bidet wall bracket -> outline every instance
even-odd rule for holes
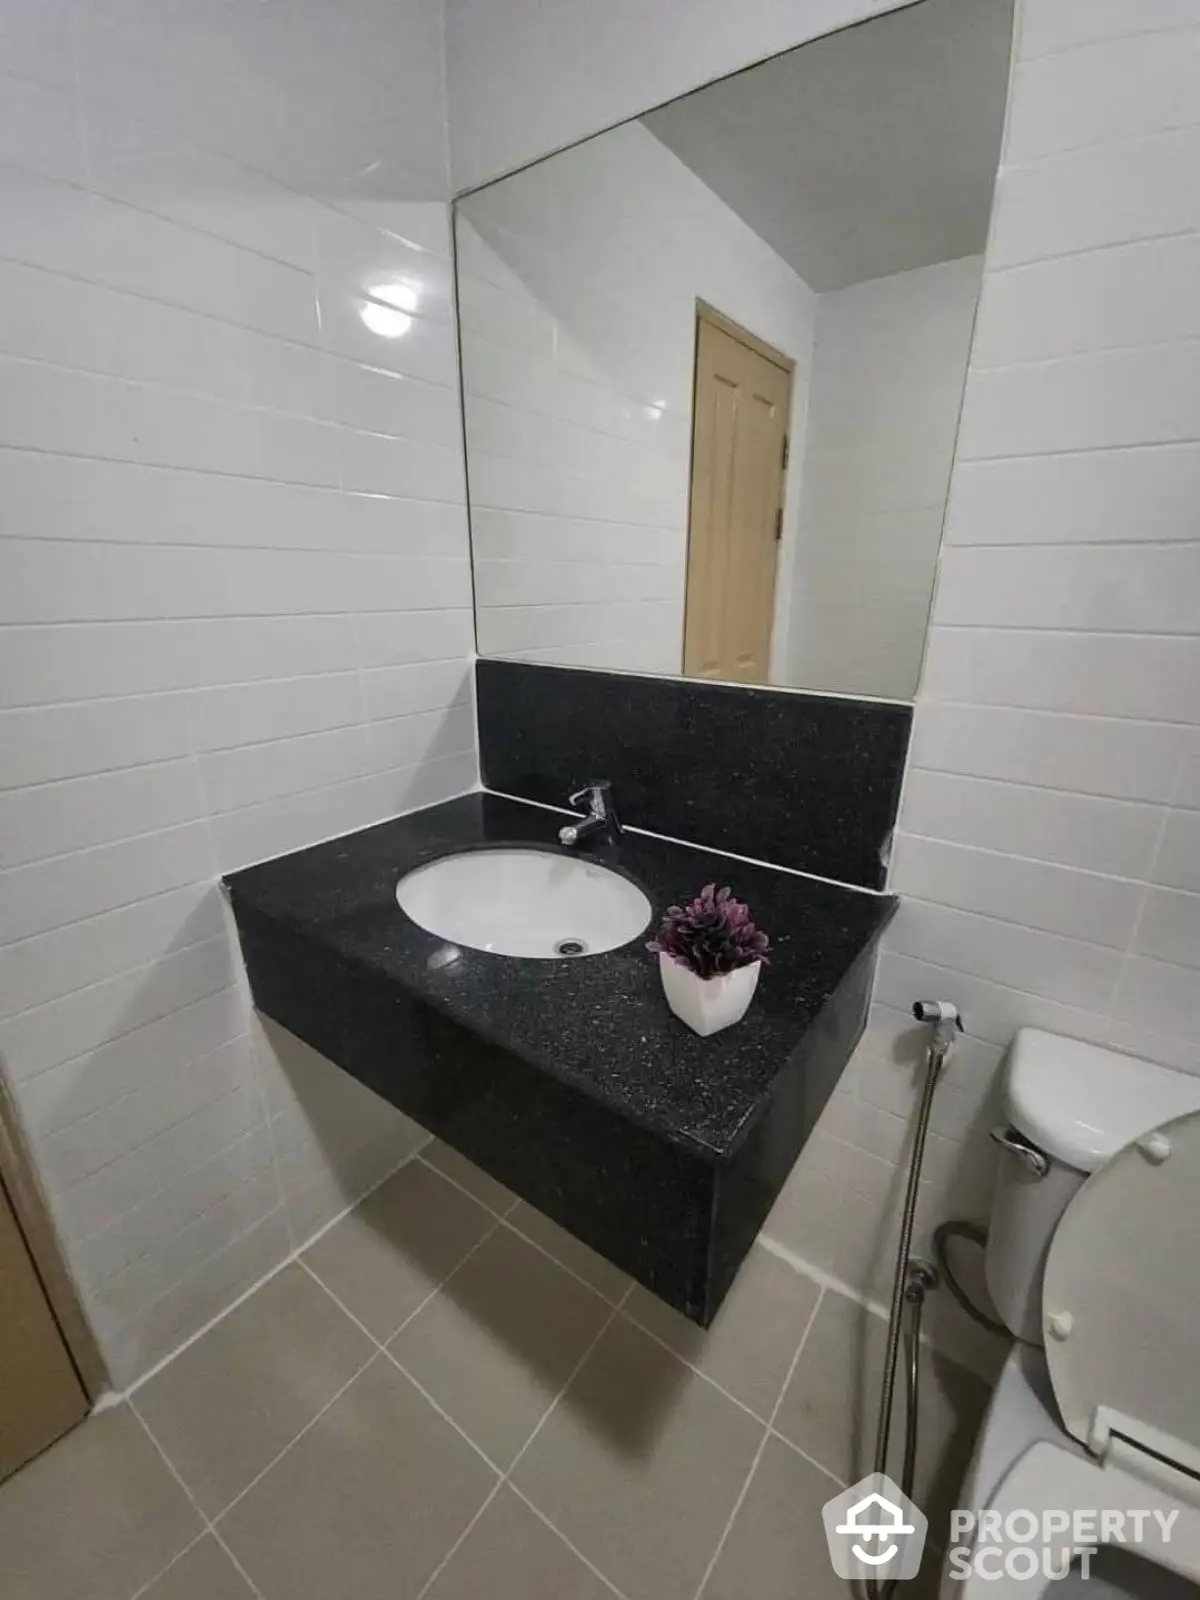
[[[951,1001],[937,1001],[918,1001],[913,1004],[913,1014],[917,1021],[932,1025],[933,1035],[931,1048],[944,1062],[963,1027],[959,1009]]]

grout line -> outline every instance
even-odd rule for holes
[[[412,1387],[416,1389],[430,1406],[492,1471],[498,1478],[495,1488],[499,1489],[505,1476],[503,1468],[484,1451],[442,1405],[387,1347],[382,1347],[382,1354]]]
[[[671,1345],[640,1322],[628,1310],[621,1310],[621,1319],[674,1358],[694,1376],[718,1392],[726,1399],[761,1425],[767,1426],[768,1419],[683,1356]]]
[[[7,1022],[30,1017],[35,1013],[88,994],[98,989],[135,977],[140,980],[142,976],[184,956],[195,959],[195,953],[206,946],[220,946],[230,951],[229,931],[223,926],[216,934],[205,934],[184,944],[172,947],[147,961],[142,961],[76,987],[63,995],[37,1001],[5,1016],[3,1020]],[[164,1018],[156,1016],[143,1023],[135,1023],[119,1032],[106,1035],[81,1054],[88,1054]],[[195,1004],[237,984],[231,981],[219,984],[216,988],[189,1001],[185,1005]],[[32,1077],[80,1057],[76,1054],[39,1069]],[[26,864],[35,865],[64,860],[63,854],[39,859]],[[177,1005],[171,1011],[185,1008]],[[118,840],[113,843],[124,843],[128,840]],[[23,1078],[17,1081],[29,1081]]]
[[[1126,551],[1152,549],[1184,549],[1195,543],[1195,532],[1185,532],[1174,538],[1165,537],[1141,539],[1127,536],[1110,538],[990,539],[953,538],[947,541],[949,547],[955,550],[996,549],[1038,551],[1049,549],[1060,550],[1092,550],[1097,549]]]
[[[99,1295],[115,1288],[126,1275],[133,1272],[146,1260],[165,1247],[174,1246],[182,1235],[213,1212],[267,1176],[273,1180],[273,1188],[277,1197],[263,1215],[263,1220],[283,1207],[283,1201],[269,1150],[266,1158],[246,1177],[240,1179],[216,1199],[196,1212],[182,1225],[171,1232],[155,1236],[142,1251],[119,1268],[89,1283],[88,1288]],[[257,1136],[260,1130],[265,1131],[265,1124],[260,1123],[243,1138]],[[82,1247],[90,1242],[86,1236],[76,1242]]]
[[[284,1228],[292,1256],[296,1256],[298,1247],[280,1161],[279,1138],[275,1129],[275,1113],[272,1107],[267,1065],[264,1059],[265,1035],[261,1022],[256,1020],[256,1027],[247,1030],[251,1077],[259,1110],[264,1120],[268,1156],[283,1214]],[[235,920],[228,896],[221,894],[222,914],[227,920],[230,939],[237,939]],[[253,1014],[253,997],[247,996],[248,1012]]]
[[[931,715],[936,716],[945,710],[1013,714],[1060,724],[1065,721],[1104,724],[1123,724],[1132,720],[1142,725],[1164,730],[1171,729],[1181,733],[1191,729],[1195,724],[1160,717],[1140,716],[1134,718],[1106,711],[1078,711],[1046,706],[1017,706],[1006,703],[972,701],[945,697],[924,702],[917,720],[927,724]],[[980,545],[969,548],[985,548]]]
[[[648,1329],[643,1328],[625,1308],[635,1286],[631,1280],[615,1303],[609,1301],[607,1313],[597,1331],[507,1469],[503,1469],[485,1452],[411,1373],[389,1347],[369,1331],[309,1265],[297,1254],[291,1258],[361,1331],[374,1348],[368,1359],[364,1362],[305,1426],[245,1487],[215,1519],[210,1519],[201,1509],[143,1417],[131,1400],[131,1408],[173,1474],[179,1481],[205,1522],[207,1531],[211,1532],[237,1569],[246,1579],[255,1594],[259,1593],[222,1536],[217,1525],[293,1447],[381,1355],[405,1377],[431,1406],[497,1476],[497,1481],[471,1520],[418,1594],[415,1600],[422,1600],[501,1490],[508,1485],[521,1500],[619,1600],[626,1600],[619,1589],[560,1531],[546,1514],[518,1488],[510,1483],[510,1478],[567,1391],[574,1379],[603,1337],[618,1320],[626,1322],[663,1349],[674,1359],[763,1426],[763,1436],[740,1493],[697,1593],[699,1600],[723,1549],[729,1533],[747,1493],[769,1438],[775,1437],[833,1481],[840,1484],[840,1479],[779,1432],[774,1423],[826,1292],[824,1277],[804,1270],[803,1274],[819,1284],[819,1291],[769,1417],[765,1419],[680,1355]],[[545,1256],[594,1293],[594,1289],[547,1250],[521,1234],[517,1228],[454,1180],[423,1158],[422,1152],[418,1151],[408,1157],[409,1161],[419,1161],[469,1198],[493,1219],[492,1225],[482,1237],[408,1315],[389,1336],[389,1343],[445,1288],[468,1260],[503,1226]],[[307,1243],[312,1244],[332,1228],[360,1203],[365,1195],[334,1219]],[[799,1271],[795,1258],[779,1249],[774,1252]],[[193,1540],[189,1549],[199,1540]]]
[[[1072,788],[1059,784],[1038,781],[1025,777],[1011,777],[990,773],[981,773],[944,766],[932,766],[914,761],[911,770],[938,777],[978,784],[989,784],[1008,789],[1017,788],[1041,794],[1053,794],[1110,805],[1133,806],[1156,809],[1170,806],[1169,800],[1110,794],[1097,790],[1086,790],[1079,787]],[[1182,734],[1187,724],[1150,724],[1159,727],[1177,727]]]
[[[124,1390],[114,1394],[109,1403],[130,1400],[137,1391],[239,1307],[256,1292],[293,1263],[304,1266],[299,1257],[302,1250],[307,1250],[312,1243],[339,1222],[379,1187],[415,1157],[411,1152],[382,1178],[363,1193],[314,1235],[257,1280],[226,1307],[139,1377]],[[283,1212],[287,1229],[287,1203],[281,1199],[280,1204],[251,1227],[238,1234],[229,1244],[235,1243],[278,1211]],[[228,1245],[206,1259],[201,1268],[226,1249]]]
[[[906,828],[900,831],[899,837],[929,843],[949,849],[985,856],[1004,861],[1015,861],[1034,866],[1042,870],[1049,868],[1079,876],[1115,883],[1125,883],[1142,887],[1153,886],[1148,879],[1103,872],[1093,868],[1079,867],[1043,860],[1007,850],[1000,850],[985,845],[960,843]],[[1144,804],[1156,809],[1171,811],[1192,809],[1168,802],[1127,802],[1133,804]],[[1059,791],[1073,798],[1102,798],[1094,796],[1079,796],[1073,791]],[[898,890],[905,899],[921,898],[902,890]],[[945,905],[947,909],[969,909],[950,905],[944,902],[930,902]],[[963,776],[959,774],[940,774],[953,777]],[[1073,935],[1061,935],[1070,938],[1077,937]],[[975,912],[980,915],[995,915]]]
[[[701,1600],[746,1498],[769,1440],[774,1432],[774,1424],[818,1313],[824,1301],[826,1290],[822,1287],[807,1321],[768,1419],[761,1439],[742,1487],[696,1591],[695,1600]]]
[[[238,542],[196,538],[153,541],[143,537],[88,534],[80,526],[79,530],[70,528],[64,533],[2,533],[0,539],[7,543],[39,546],[49,551],[65,545],[100,548],[153,549],[157,552],[176,550],[200,551],[234,558],[244,552],[296,554],[364,561],[370,560],[394,563],[443,563],[466,567],[470,558],[463,554],[444,554],[381,548],[346,549],[340,551],[327,544],[302,544]],[[388,495],[366,490],[340,490],[336,487],[262,478],[244,474],[206,472],[172,464],[146,463],[123,457],[119,458],[65,455],[29,447],[12,447],[33,455],[116,466],[145,466],[168,472],[194,471],[203,476],[231,477],[240,482],[262,483],[290,490],[311,490],[339,496],[382,500],[394,505],[442,506],[458,509],[459,501]],[[148,616],[55,619],[39,622],[11,621],[4,625],[13,627],[75,625],[86,622],[101,623],[107,621],[142,622],[170,622],[178,619],[155,614]],[[395,442],[413,442],[388,435],[365,435]],[[495,609],[513,609],[532,604],[527,602],[515,602]],[[307,613],[278,612],[267,614],[286,618]],[[447,610],[468,610],[467,605],[447,606]],[[637,570],[642,571],[650,563],[637,563]],[[344,614],[354,616],[363,614],[353,610]],[[523,564],[516,558],[512,558],[515,564]]]
[[[110,1399],[110,1404],[131,1400],[135,1393],[234,1311],[243,1303],[285,1269],[290,1263],[291,1257],[283,1259],[242,1292],[228,1305],[122,1390],[114,1392]],[[207,1257],[194,1270],[190,1271],[138,1313],[142,1315],[181,1284],[185,1283],[284,1209],[282,1202],[248,1228],[244,1229]],[[121,1325],[123,1329],[129,1325],[128,1321]]]
[[[590,1571],[600,1581],[620,1600],[626,1600],[625,1596],[605,1575],[551,1520],[520,1488],[509,1482],[508,1488]]]
[[[457,445],[409,434],[395,434],[354,424],[316,409],[295,410],[276,399],[249,399],[213,389],[190,388],[175,375],[170,379],[145,376],[98,365],[85,365],[47,355],[0,349],[0,362],[18,363],[115,385],[124,385],[244,413],[266,414],[290,422],[397,441],[425,450],[443,450],[457,455]],[[87,289],[122,296],[157,305],[181,317],[205,317],[227,332],[288,344],[313,357],[315,362],[337,361],[354,368],[380,373],[401,383],[412,383],[450,395],[454,392],[448,384],[391,369],[377,368],[337,350],[328,350],[175,302],[161,300],[96,279],[83,279]],[[62,278],[68,275],[11,257],[0,258],[2,265]],[[339,486],[305,480],[295,486],[327,488],[338,491]],[[63,454],[36,446],[13,445],[8,448],[28,448],[38,453]],[[526,465],[526,458],[501,456],[506,459]],[[426,318],[427,325],[437,324],[440,319]],[[98,458],[103,459],[132,459],[142,465],[138,458]],[[327,392],[321,388],[322,404]]]
[[[436,1135],[430,1138],[417,1154],[417,1159],[434,1174],[448,1183],[462,1194],[487,1211],[498,1221],[502,1221],[519,1203],[519,1198],[514,1194],[512,1204],[503,1212],[499,1211],[457,1179],[445,1171],[425,1155],[425,1150],[435,1141]]]
[[[308,1264],[302,1260],[298,1262],[343,1312],[376,1346],[378,1353],[384,1355],[422,1395],[426,1400],[504,1482],[507,1474],[470,1436],[428,1391],[403,1363],[390,1347],[404,1330],[438,1294],[446,1288],[461,1269],[497,1232],[502,1225],[502,1219],[495,1218],[494,1224],[446,1275],[404,1319],[388,1337],[387,1343],[380,1341],[348,1308]],[[568,1384],[583,1361],[617,1314],[618,1306],[605,1302],[611,1307],[601,1329],[567,1379]],[[556,1394],[555,1399],[509,1468],[510,1473],[558,1399]]]
[[[1021,996],[1023,1000],[1032,1000],[1080,1015],[1104,1018],[1102,1013],[1076,1003],[1033,991],[962,968],[952,967],[924,956],[916,956],[900,950],[889,949],[883,953],[900,960],[914,962],[939,974],[946,974],[958,980],[966,979],[973,983],[984,984],[987,988]],[[963,1037],[987,1045],[1003,1053],[1009,1041],[998,1041],[964,1027]],[[1194,971],[1194,968],[1180,967],[1180,971]],[[1111,950],[1112,947],[1096,947]],[[1179,965],[1169,962],[1164,965]]]
[[[341,496],[359,496],[389,500],[402,499],[415,503],[461,509],[461,499],[444,497],[394,496],[368,489],[346,489],[335,483],[280,478],[224,468],[202,468],[187,462],[144,459],[130,455],[106,455],[83,451],[70,451],[29,444],[6,446],[25,454],[62,460],[98,462],[110,465],[187,472],[228,481],[258,483],[304,491],[324,492]],[[145,389],[146,383],[86,373],[95,382]],[[0,363],[51,367],[55,364],[26,357],[6,356],[0,352]],[[299,418],[314,427],[336,431],[339,424],[308,418]],[[203,404],[220,405],[225,403],[194,394]],[[227,409],[246,411],[252,408],[230,405]],[[420,441],[409,441],[420,449]],[[55,368],[60,371],[79,369]]]
[[[513,1212],[523,1203],[519,1196],[514,1196],[513,1202],[502,1212],[498,1211],[423,1155],[423,1147],[417,1158],[436,1175],[448,1182],[461,1193],[485,1209],[506,1229],[592,1293],[610,1305],[620,1304],[631,1290],[632,1282],[626,1273],[627,1283],[619,1297],[615,1300],[565,1262],[550,1249],[528,1235],[511,1218]]]
[[[614,1299],[564,1262],[548,1248],[530,1237],[505,1216],[499,1220],[502,1226],[515,1237],[538,1253],[603,1302],[611,1306],[619,1306],[630,1291],[633,1280],[626,1274],[627,1283],[620,1294]]]
[[[312,1418],[303,1426],[293,1439],[288,1442],[222,1510],[213,1521],[213,1531],[217,1534],[216,1524],[224,1519],[262,1479],[312,1428],[366,1370],[379,1359],[379,1350],[374,1347],[368,1357],[337,1390]]]
[[[1053,638],[1088,638],[1108,641],[1114,639],[1141,639],[1194,641],[1196,632],[1183,629],[1153,629],[1134,627],[1106,627],[1068,626],[1060,622],[1042,623],[1025,621],[1010,623],[976,619],[954,621],[938,618],[933,623],[933,629],[948,632],[1013,634],[1030,634]],[[961,545],[953,548],[967,550],[975,547]],[[1037,544],[1020,548],[1038,549]]]
[[[1103,35],[1097,39],[1076,40],[1026,54],[1018,52],[1016,62],[1020,65],[1095,49],[1102,49],[1133,43],[1151,37],[1160,37],[1165,34],[1192,33],[1196,26],[1191,21],[1170,25],[1142,27],[1112,35]]]
[[[360,706],[359,720],[282,735],[273,735],[234,745],[205,746],[178,754],[12,785],[8,792],[27,793],[168,767],[195,766],[204,810],[161,827],[96,840],[92,843],[7,863],[6,870],[14,871],[121,844],[129,844],[153,834],[201,824],[259,806],[295,798],[322,788],[333,788],[384,773],[423,764],[411,761],[400,766],[372,767],[356,775],[299,789],[284,791],[235,806],[218,806],[209,802],[203,779],[203,762],[209,757],[317,740],[448,713],[468,706],[467,696],[462,691],[447,703],[379,716],[368,715]],[[153,691],[145,695],[105,697],[0,708],[12,712],[55,711],[123,700],[206,693],[212,691],[304,682],[314,678],[357,676],[357,669],[339,669],[327,673],[303,674],[291,679],[267,679]],[[457,667],[469,664],[464,656],[430,658],[362,670],[368,673],[443,666]],[[437,762],[468,751],[452,751],[422,759]],[[149,901],[188,885],[179,885],[142,897]],[[82,923],[112,913],[106,909],[75,920]]]
[[[636,1281],[630,1278],[624,1290],[616,1300],[611,1299],[594,1285],[565,1263],[549,1249],[523,1233],[517,1224],[508,1219],[515,1205],[505,1215],[492,1211],[499,1224],[542,1255],[584,1287],[618,1311],[621,1318],[677,1360],[695,1376],[716,1390],[725,1398],[759,1422],[767,1425],[768,1419],[722,1385],[640,1321],[625,1307],[637,1286]],[[767,1247],[776,1258],[782,1260],[800,1277],[806,1277],[821,1290],[831,1287],[853,1297],[853,1291],[844,1285],[794,1256],[791,1252],[760,1235],[756,1242]],[[446,1179],[464,1194],[482,1204],[478,1198],[452,1179]],[[441,1170],[418,1154],[420,1160],[440,1176],[445,1177]],[[903,1118],[896,1113],[887,1113],[902,1122]],[[879,1161],[886,1158],[873,1157]],[[896,1163],[888,1162],[893,1168]]]
[[[1116,147],[1147,144],[1191,132],[1195,126],[1194,119],[1180,122],[1169,122],[1139,131],[1111,132],[1104,137],[1056,149],[1018,153],[1015,160],[1007,149],[1004,171],[1009,174],[1040,170],[1057,163],[1067,162],[1077,157],[1112,150]],[[1026,62],[1033,62],[1048,56],[1083,52],[1132,42],[1143,35],[1127,35],[1085,42],[1047,52],[1043,55],[1026,58]],[[1194,25],[1185,24],[1182,31],[1194,31]],[[1172,29],[1153,32],[1179,31]]]
[[[230,993],[241,993],[236,971],[231,971],[228,981],[193,999],[173,1006],[161,1016],[152,1017],[119,1033],[106,1036],[83,1051],[41,1067],[35,1072],[18,1075],[13,1072],[13,1081],[21,1090],[74,1063],[89,1059],[102,1050],[134,1037],[191,1009]],[[78,1127],[82,1123],[97,1115],[108,1111],[127,1095],[122,1095],[69,1123],[63,1123],[45,1132],[42,1136],[47,1141],[57,1134]],[[195,1064],[218,1052],[245,1035],[240,1033],[198,1058]],[[71,992],[57,1001],[45,1002],[49,1006],[56,1006],[68,1001],[87,991],[82,989]],[[114,979],[99,980],[102,984],[130,976],[141,969],[135,968],[115,975]],[[228,950],[228,941],[223,934],[206,942],[224,944]],[[148,967],[158,968],[162,961],[147,963]],[[109,1161],[93,1171],[100,1171],[113,1162]],[[81,1182],[94,1173],[88,1173],[76,1182]],[[0,950],[8,949],[8,945],[0,944]],[[137,1093],[138,1089],[132,1089],[127,1094]],[[180,949],[179,954],[187,953],[187,949]],[[22,1017],[28,1013],[16,1013]]]
[[[414,1600],[423,1600],[496,1498],[504,1486],[505,1480],[502,1475],[496,1481],[475,1513],[417,1593]],[[405,1377],[412,1378],[406,1372]]]
[[[1123,954],[1126,949],[1125,944],[1116,945],[1100,942],[1086,935],[1041,927],[993,912],[967,908],[910,892],[898,890],[906,903],[950,914],[955,917],[973,918],[982,923],[997,924],[1045,939],[1054,939],[1072,947],[1081,946],[1089,950]],[[899,931],[893,931],[889,944],[891,951],[918,959],[925,959],[924,954],[907,948],[898,941],[905,936],[905,924],[901,923]],[[1159,834],[1165,833],[1169,812],[1165,806]],[[1129,880],[1144,890],[1152,886],[1148,880]]]
[[[1095,346],[1028,357],[1008,361],[979,363],[973,369],[976,374],[990,374],[1093,359],[1098,356],[1102,358],[1112,355],[1122,355],[1200,344],[1200,335],[1185,335],[1173,338],[1142,339],[1130,344]],[[1162,440],[1160,444],[1175,442],[1193,443],[1190,439],[1180,441]]]
[[[294,1257],[301,1265],[305,1265],[300,1259],[301,1254],[308,1250],[355,1210],[375,1192],[408,1165],[419,1158],[420,1152],[428,1142],[427,1138],[421,1145],[410,1151],[379,1179],[373,1182],[336,1214],[296,1246]],[[286,1107],[279,1111],[272,1112],[269,1119],[272,1126],[277,1118],[288,1115],[292,1110],[301,1108]]]
[[[824,1475],[840,1488],[846,1488],[846,1482],[827,1467],[803,1450],[792,1440],[776,1428],[772,1427],[768,1429],[769,1435]]]
[[[524,599],[495,602],[484,600],[480,602],[482,609],[491,612],[530,612],[568,610],[585,607],[593,610],[606,606],[618,607],[674,605],[674,597],[670,595],[646,595],[632,599],[624,596],[593,596],[576,599],[534,600]],[[513,559],[513,565],[519,567],[533,564],[529,561]],[[634,567],[637,572],[647,571],[647,564],[639,564]],[[608,569],[619,563],[597,563]],[[577,562],[572,566],[583,566]],[[486,561],[492,558],[481,558]]]
[[[632,1290],[632,1282],[619,1300],[613,1304],[599,1329],[571,1371],[535,1428],[517,1454],[510,1466],[506,1476],[510,1476],[528,1451],[575,1378],[604,1336],[617,1319],[625,1302]]]
[[[165,1575],[176,1567],[197,1545],[210,1536],[211,1531],[207,1526],[164,1567],[157,1572],[145,1583],[139,1587],[131,1597],[131,1600],[141,1600]]]
[[[130,1408],[154,1447],[205,1525],[206,1532],[212,1536],[242,1577],[257,1600],[265,1600],[260,1591],[217,1529],[213,1521],[201,1507],[182,1476],[177,1470],[151,1428],[131,1400]]]
[[[494,1223],[445,1276],[434,1285],[414,1309],[410,1311],[387,1337],[387,1341],[381,1340],[368,1329],[309,1264],[299,1254],[296,1259],[298,1265],[305,1270],[339,1308],[364,1334],[376,1347],[377,1351],[386,1355],[399,1367],[398,1362],[388,1349],[388,1344],[395,1339],[443,1289],[460,1269],[496,1232],[498,1221]]]
[[[146,1204],[172,1193],[178,1184],[230,1151],[265,1125],[265,1119],[236,1132],[193,1164],[174,1167],[169,1178],[95,1228],[88,1230],[61,1229],[64,1243],[71,1245],[91,1241],[115,1232]],[[114,1157],[63,1187],[47,1186],[54,1199],[65,1202],[75,1197],[78,1189],[122,1162],[137,1157],[156,1141],[195,1116],[200,1116],[246,1090],[249,1083],[242,1081],[205,1100]],[[73,1123],[64,1124],[42,1136],[44,1146],[58,1134],[74,1130],[91,1118],[119,1108],[140,1091],[132,1090],[115,1098],[109,1106],[99,1108]],[[184,1061],[182,1070],[190,1074],[196,1069],[203,1069],[205,1063],[249,1036],[241,1034],[193,1061]]]
[[[565,1262],[550,1249],[528,1235],[510,1217],[522,1202],[519,1196],[514,1197],[513,1203],[503,1212],[499,1212],[425,1157],[421,1151],[417,1158],[432,1171],[493,1215],[502,1226],[592,1293],[610,1305],[620,1305],[632,1290],[632,1281],[626,1273],[627,1283],[617,1300],[612,1298]]]
[[[384,1351],[403,1375],[418,1389],[445,1420],[449,1422],[500,1476],[489,1495],[417,1595],[415,1600],[422,1600],[468,1536],[487,1508],[504,1487],[562,1397],[600,1340],[618,1315],[619,1305],[612,1305],[595,1335],[569,1373],[535,1427],[506,1469],[500,1469],[427,1392],[389,1349]],[[514,1486],[514,1491],[610,1589],[614,1587],[558,1531]]]
[[[429,1392],[410,1372],[397,1356],[379,1339],[355,1316],[333,1292],[328,1284],[318,1277],[306,1261],[298,1262],[330,1298],[336,1307],[349,1317],[351,1322],[369,1339],[376,1349],[376,1355],[382,1355],[398,1372],[403,1374],[408,1381],[427,1401],[443,1420],[449,1424],[475,1452],[495,1472],[502,1472],[502,1470],[485,1450],[480,1448],[461,1423],[456,1421]],[[462,1260],[436,1285],[429,1292],[416,1309],[412,1310],[394,1333],[389,1334],[389,1339],[397,1339],[408,1324],[424,1310],[429,1302],[442,1291],[458,1271],[459,1267],[464,1266],[480,1247],[490,1240],[496,1230],[492,1226],[478,1242],[471,1246]]]

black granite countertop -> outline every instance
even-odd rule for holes
[[[629,831],[615,845],[589,844],[580,851],[635,880],[650,899],[655,917],[645,935],[615,951],[586,957],[545,960],[506,957],[463,947],[456,960],[445,961],[446,941],[421,929],[401,911],[394,896],[399,879],[419,864],[480,845],[529,844],[555,849],[560,816],[548,809],[477,792],[233,874],[226,881],[234,904],[281,923],[392,979],[439,1011],[641,1125],[711,1160],[729,1160],[768,1097],[770,1086],[849,969],[883,930],[895,906],[893,898],[847,888]],[[668,1010],[647,938],[667,905],[689,898],[710,881],[730,884],[772,939],[774,954],[744,1021],[707,1039],[696,1036]]]

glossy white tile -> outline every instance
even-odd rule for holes
[[[1165,811],[1159,806],[917,769],[909,771],[900,824],[904,832],[1070,867],[1145,880],[1155,856]]]

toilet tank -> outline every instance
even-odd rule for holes
[[[1020,1029],[1014,1037],[1005,1067],[1003,1109],[1008,1123],[995,1131],[1003,1153],[998,1167],[985,1258],[985,1276],[990,1295],[1005,1324],[1018,1338],[1041,1345],[1041,1291],[1045,1259],[1058,1221],[1085,1178],[1129,1142],[1169,1118],[1200,1107],[1200,1078],[1104,1048],[1034,1029]]]

